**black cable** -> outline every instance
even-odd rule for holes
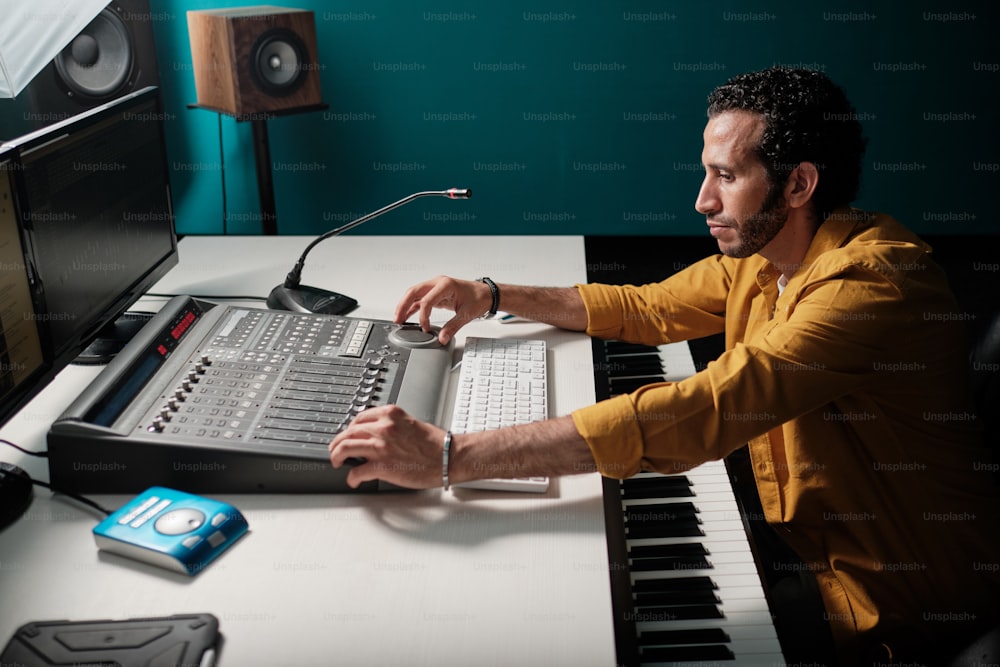
[[[105,508],[94,501],[79,495],[58,490],[48,483],[29,477],[27,478],[35,485],[43,487],[57,494],[63,495],[93,508],[101,512],[107,516],[114,512]],[[29,456],[42,457],[48,457],[48,451],[37,452],[26,449],[6,439],[0,438],[0,444],[5,444]]]
[[[102,506],[96,502],[80,495],[59,490],[48,483],[33,479],[31,479],[32,483],[50,490],[55,494],[62,495],[70,498],[93,508],[107,516],[113,513],[114,510],[110,510]]]
[[[8,440],[0,438],[0,444],[4,444],[14,448],[21,452],[30,456],[41,457],[48,457],[48,451],[38,452],[28,450]]]

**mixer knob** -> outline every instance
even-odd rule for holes
[[[147,429],[151,432],[162,432],[164,429],[164,425],[163,421],[160,417],[156,417],[151,426]]]
[[[167,401],[167,405],[171,411],[177,411],[179,407],[178,400],[174,397],[170,397]]]
[[[187,379],[186,379],[181,382],[181,387],[182,387],[184,391],[189,392],[192,390],[192,386],[191,382]]]

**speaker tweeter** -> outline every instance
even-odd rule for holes
[[[253,6],[238,8],[191,11],[187,13],[197,100],[199,105],[238,116],[302,108],[322,104],[314,14],[307,10],[269,6]]]

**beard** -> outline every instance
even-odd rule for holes
[[[732,258],[747,258],[757,253],[773,240],[784,226],[788,218],[788,208],[780,188],[772,186],[769,189],[764,201],[756,213],[752,214],[742,221],[737,226],[734,219],[723,216],[719,216],[712,219],[729,225],[738,232],[739,240],[737,244],[728,248],[720,249],[723,254]]]

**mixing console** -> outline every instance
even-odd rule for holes
[[[55,487],[65,491],[135,492],[154,484],[194,491],[346,492],[346,470],[333,470],[328,461],[327,444],[362,409],[394,402],[422,420],[439,422],[451,360],[451,349],[439,346],[435,336],[412,326],[377,320],[213,305],[186,297],[177,297],[160,312],[49,430],[50,477]]]

